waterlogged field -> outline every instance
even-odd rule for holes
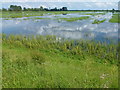
[[[117,13],[113,14],[110,12],[85,12],[75,11],[47,12],[43,11],[39,12],[32,11],[34,12],[3,12],[2,25],[2,48],[3,68],[3,87],[6,88],[118,88],[118,45],[118,20],[117,15],[120,16]]]
[[[42,11],[38,12],[32,11],[34,12],[27,11],[29,12],[3,12],[2,14],[3,18],[2,20],[3,26],[2,24],[3,32],[3,33],[10,34],[20,34],[31,35],[29,34],[36,35],[55,35],[61,38],[72,39],[84,39],[104,41],[110,42],[112,40],[113,42],[117,42],[118,34],[118,22],[113,20],[119,20],[110,12],[91,12],[73,11],[52,11],[54,12],[47,11],[49,12]],[[16,16],[20,16],[19,18]]]

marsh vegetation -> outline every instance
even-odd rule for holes
[[[2,16],[3,23],[2,44],[2,50],[3,72],[3,88],[118,88],[118,57],[120,53],[118,51],[119,45],[116,39],[118,37],[117,28],[117,23],[119,23],[118,14],[115,14],[103,12],[99,12],[77,11],[16,11],[18,12],[12,11],[3,11]],[[104,25],[100,24],[104,22]],[[115,43],[111,42],[115,40]],[[112,26],[110,25],[112,21]]]
[[[120,23],[120,14],[113,14],[112,18],[109,20],[109,22],[114,23]]]
[[[95,19],[92,24],[98,24],[102,23],[106,21],[106,19],[100,21],[100,20]]]
[[[71,88],[75,87],[82,88],[113,88],[118,87],[118,74],[117,70],[118,60],[117,61],[118,55],[117,51],[118,45],[97,42],[91,41],[85,41],[79,40],[75,41],[73,40],[67,41],[69,40],[60,39],[55,36],[49,36],[51,35],[43,36],[39,35],[35,36],[13,35],[6,36],[4,33],[2,36],[3,45],[2,43],[3,48],[3,52],[2,56],[3,60],[3,88],[11,88],[9,87],[16,88],[66,88]]]

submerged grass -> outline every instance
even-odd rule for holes
[[[109,22],[114,23],[120,23],[120,14],[113,14],[112,18],[109,20]]]
[[[3,69],[3,85],[2,83],[3,88],[118,88],[118,75],[117,58],[118,54],[117,51],[118,45],[109,44],[91,41],[80,41],[82,40],[72,41],[74,40],[69,41],[65,40],[61,41],[55,36],[41,36],[39,35],[35,36],[31,36],[13,35],[7,36],[4,34],[2,34],[2,38],[3,44],[2,42],[3,50],[2,48]]]
[[[68,22],[73,22],[78,20],[82,20],[87,19],[90,17],[88,16],[81,16],[83,17],[78,17],[66,18],[59,18],[59,20],[64,20]]]
[[[102,23],[106,21],[106,19],[100,20],[95,19],[92,24],[98,24]]]

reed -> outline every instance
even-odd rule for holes
[[[23,46],[23,47],[32,49],[43,48],[56,49],[60,50],[64,52],[69,52],[69,54],[74,54],[72,55],[80,54],[81,51],[82,53],[92,55],[101,59],[105,59],[109,61],[111,63],[117,63],[117,51],[116,53],[118,46],[119,45],[109,44],[105,43],[107,42],[102,43],[104,42],[87,41],[79,40],[75,41],[71,41],[63,40],[62,42],[58,41],[57,42],[57,37],[55,36],[45,35],[47,36],[27,36],[27,37],[19,35],[12,35],[6,36],[4,33],[3,36],[3,43],[5,42],[7,44],[11,44],[17,47],[19,46]],[[111,61],[112,60],[114,61]]]

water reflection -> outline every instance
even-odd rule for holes
[[[2,22],[2,32],[6,33],[7,34],[24,34],[26,35],[31,34],[38,35],[36,34],[43,35],[55,35],[61,37],[72,39],[90,39],[101,40],[103,41],[107,39],[105,38],[109,39],[107,38],[113,39],[117,41],[118,35],[118,24],[116,23],[110,23],[108,22],[112,15],[111,13],[107,13],[106,15],[92,16],[91,17],[92,19],[85,20],[72,22],[60,21],[52,19],[43,19],[35,20],[31,19],[27,20],[22,20],[25,18],[20,19],[4,20]],[[79,17],[84,15],[76,14],[68,14],[66,15],[52,15],[40,16],[38,17],[49,18],[59,18],[54,16],[64,17]],[[92,23],[94,19],[105,19],[107,20],[103,23],[99,24],[92,24]],[[32,18],[31,16],[30,18]]]

